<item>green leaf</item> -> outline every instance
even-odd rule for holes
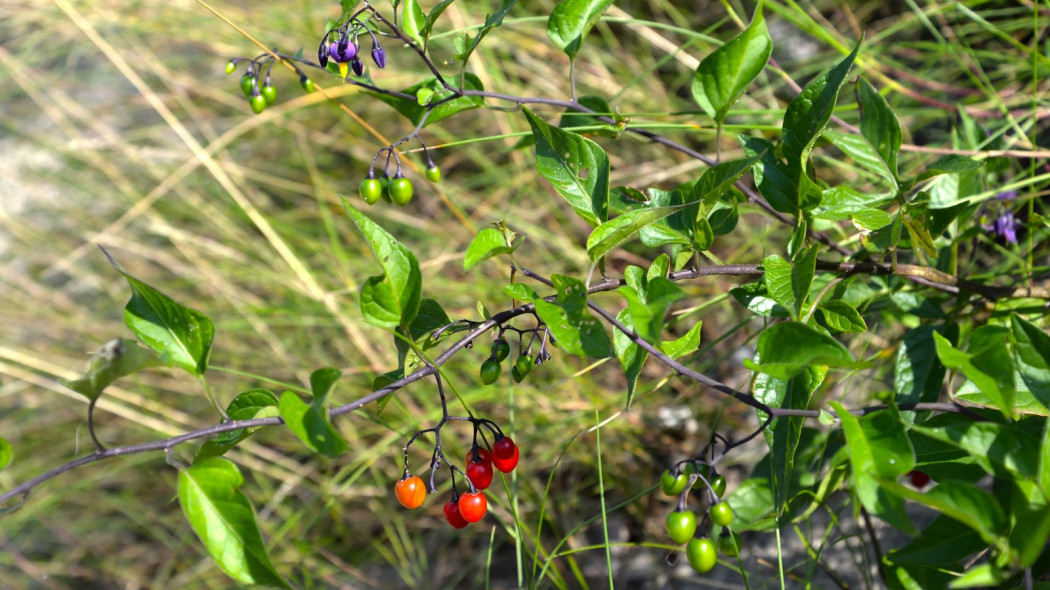
[[[1006,574],[999,569],[994,563],[984,563],[975,566],[969,569],[961,576],[953,579],[947,588],[953,589],[966,588],[987,588],[996,587],[1007,578]]]
[[[448,6],[452,4],[455,0],[442,0],[431,9],[430,13],[427,14],[424,25],[420,32],[420,36],[425,40],[429,39],[436,21]]]
[[[503,289],[506,294],[512,298],[527,303],[539,298],[535,291],[526,285],[521,283],[516,283],[512,284],[504,285]]]
[[[472,53],[488,33],[493,29],[501,25],[505,17],[515,5],[518,0],[500,0],[499,7],[495,13],[487,14],[483,25],[476,35],[472,38],[467,35],[456,39],[456,52],[455,57],[463,62],[467,61]]]
[[[853,366],[854,362],[848,350],[833,338],[803,324],[796,322],[784,322],[772,326],[763,331],[759,337],[757,348],[757,354],[761,364],[748,360],[743,361],[746,367],[782,379],[789,379],[809,367],[815,365],[842,366]]]
[[[247,420],[259,418],[279,416],[278,400],[271,392],[265,389],[250,389],[237,395],[226,408],[226,415],[232,420]],[[250,427],[224,432],[203,444],[197,451],[194,461],[198,462],[205,458],[224,454],[249,436],[261,427]]]
[[[617,289],[627,301],[636,333],[643,339],[652,344],[659,345],[667,311],[672,304],[683,298],[685,294],[678,285],[667,279],[660,277],[655,277],[647,284],[647,291],[643,299],[633,288],[626,286]]]
[[[305,444],[313,450],[331,457],[336,457],[348,451],[348,445],[342,437],[331,425],[325,403],[332,386],[341,375],[337,369],[325,368],[315,371],[311,376],[311,387],[314,395],[312,402],[308,405],[294,392],[286,391],[282,394],[279,404],[280,415],[290,430]]]
[[[210,319],[202,313],[180,304],[124,271],[106,250],[101,250],[116,270],[126,278],[132,290],[132,296],[125,308],[125,323],[138,338],[158,355],[165,365],[180,368],[194,375],[203,375],[206,371],[211,347],[214,337],[214,327]],[[141,359],[141,355],[135,357]]]
[[[1021,318],[1015,314],[1011,314],[1010,321],[1011,332],[1012,356],[1015,366],[1023,381],[1035,399],[1046,408],[1050,409],[1050,337],[1037,326]]]
[[[788,106],[783,120],[782,150],[787,163],[786,173],[793,182],[793,204],[796,208],[809,209],[819,203],[819,199],[811,204],[807,195],[810,183],[805,173],[807,161],[815,143],[820,136],[834,109],[840,88],[853,64],[860,47],[859,42],[849,55],[833,68],[810,82]]]
[[[906,545],[887,554],[887,559],[894,564],[907,564],[928,567],[938,567],[955,571],[962,571],[961,562],[975,553],[988,546],[973,529],[956,520],[941,514]]]
[[[987,473],[1010,478],[1029,478],[1036,475],[1038,467],[1038,443],[1034,438],[1015,426],[998,424],[991,422],[974,422],[968,421],[940,428],[913,426],[912,429],[922,433],[929,437],[945,442],[968,452]]]
[[[816,218],[838,221],[848,219],[859,213],[874,210],[892,200],[894,196],[893,192],[881,193],[863,193],[849,186],[839,185],[823,191],[820,205],[814,209],[813,214]]]
[[[93,354],[83,377],[73,380],[59,379],[60,383],[92,400],[96,399],[107,386],[121,377],[152,367],[161,366],[161,360],[150,350],[141,348],[134,339],[117,338],[108,342],[98,351]]]
[[[447,314],[436,300],[428,298],[422,298],[419,311],[409,327],[408,339],[424,353],[437,346],[447,337],[459,331],[468,329],[467,325],[449,327],[436,339],[430,337],[433,332],[452,323]],[[423,361],[406,341],[402,330],[398,328],[394,336],[394,344],[398,354],[398,370],[404,375],[413,373]]]
[[[1047,421],[1040,444],[1039,453],[1039,458],[1038,477],[1037,481],[1045,496],[1050,497],[1050,421]]]
[[[5,468],[12,462],[14,454],[12,445],[4,438],[0,437],[0,470]]]
[[[793,269],[791,263],[785,260],[778,255],[770,255],[763,259],[764,278],[768,294],[773,300],[790,313],[793,318],[798,318],[798,303],[795,296],[792,277]]]
[[[692,83],[692,94],[699,106],[712,118],[721,124],[729,110],[744,93],[752,82],[764,68],[771,54],[772,44],[763,16],[760,2],[748,27],[737,36],[704,58],[695,71]]]
[[[769,296],[764,279],[762,281],[744,284],[730,289],[730,294],[740,303],[756,314],[765,317],[790,318],[790,312]]]
[[[562,0],[554,8],[548,21],[547,34],[550,39],[571,58],[575,57],[581,47],[583,39],[607,8],[612,4],[612,0]]]
[[[726,500],[730,505],[734,515],[733,530],[741,532],[747,530],[769,530],[775,527],[775,520],[770,516],[774,513],[770,510],[774,503],[774,494],[769,480],[765,478],[758,478],[752,477],[745,480],[731,492]]]
[[[344,206],[369,244],[383,271],[383,275],[370,277],[362,287],[361,308],[365,320],[378,327],[390,329],[411,323],[419,309],[422,289],[422,277],[416,256],[377,224],[357,210],[344,198]]]
[[[928,402],[934,402],[939,398],[946,370],[937,357],[934,338],[935,328],[928,326],[920,326],[907,332],[899,345],[896,356],[894,371],[894,383],[895,399],[898,404]]]
[[[867,79],[860,77],[858,81],[858,99],[861,109],[861,132],[878,154],[894,180],[898,177],[897,159],[903,139],[902,129],[899,120],[883,96],[879,94]]]
[[[627,396],[626,407],[630,408],[638,378],[649,353],[630,340],[628,336],[616,328],[613,332],[613,348],[624,372],[627,382]],[[617,320],[630,330],[634,329],[629,309],[622,309],[617,316]]]
[[[628,239],[637,232],[656,221],[692,205],[696,203],[685,203],[678,206],[635,209],[601,224],[593,230],[587,241],[587,247],[588,255],[592,261],[598,260],[619,244]]]
[[[774,509],[782,514],[797,490],[793,486],[797,451],[805,422],[800,416],[781,417],[763,432],[770,451],[770,472],[776,500]],[[771,407],[791,409],[808,409],[813,394],[826,377],[827,371],[821,367],[807,367],[791,379],[781,379],[762,373],[754,375],[752,391],[757,400]],[[759,421],[764,421],[768,416],[763,412],[757,412]],[[761,354],[756,352],[756,361],[763,362]]]
[[[722,196],[739,180],[741,176],[753,167],[764,155],[760,153],[749,157],[723,162],[708,168],[700,177],[692,188],[690,200],[701,202],[697,216],[706,218],[709,212]]]
[[[614,354],[613,348],[601,323],[588,312],[586,303],[587,295],[586,285],[577,279],[563,275],[554,274],[551,279],[557,291],[556,305],[539,298],[534,301],[537,314],[544,322],[554,338],[558,347],[572,354],[583,357],[605,358]]]
[[[245,480],[235,465],[226,459],[211,457],[178,472],[178,497],[185,516],[211,556],[227,575],[243,584],[257,584],[283,588],[291,588],[271,563],[256,520],[254,511],[248,499],[239,489]]]
[[[1047,503],[1047,499],[1036,482],[1022,478],[1009,478],[995,487],[995,493],[1003,507],[1009,521],[1009,543],[1015,558],[1023,567],[1030,567],[1042,556],[1050,534],[1050,508]]]
[[[791,283],[795,306],[795,317],[801,317],[808,298],[814,275],[818,250],[818,244],[814,244],[804,249],[795,257],[791,274]]]
[[[962,371],[965,376],[977,386],[1006,417],[1010,418],[1014,405],[1015,394],[1012,364],[1006,346],[986,348],[976,355],[960,351],[952,346],[950,342],[938,333],[934,333],[936,352],[941,362],[948,368]]]
[[[1005,548],[1006,542],[1002,535],[1006,529],[1006,520],[1002,507],[992,495],[971,483],[955,480],[948,480],[939,483],[925,491],[920,492],[893,481],[882,481],[882,487],[891,493],[928,506],[974,529],[987,544],[994,544]]]
[[[516,248],[507,242],[504,233],[494,228],[485,228],[478,232],[468,246],[464,259],[463,266],[464,270],[468,270],[483,261],[501,254],[512,253]]]
[[[885,482],[889,481],[898,486],[894,480],[912,469],[915,464],[915,455],[898,412],[893,408],[872,413],[859,419],[837,402],[830,403],[841,421],[851,465],[852,489],[862,504],[868,511],[908,534],[915,534],[901,498],[886,489]]]
[[[577,214],[593,226],[601,224],[608,218],[609,198],[609,159],[604,150],[594,142],[579,135],[552,126],[536,116],[526,108],[521,107],[532,129],[536,144],[537,170],[573,208]]]
[[[365,92],[391,106],[415,125],[419,125],[428,109],[426,105],[419,104],[420,91],[431,93],[429,103],[442,103],[430,109],[424,127],[430,125],[464,111],[484,106],[484,99],[479,96],[460,96],[446,102],[441,102],[453,96],[453,92],[445,88],[436,77],[431,76],[418,83],[399,91],[409,97],[398,96],[366,90]],[[483,91],[484,87],[480,79],[472,73],[464,73],[462,90]]]
[[[756,186],[767,201],[776,211],[793,214],[798,211],[797,200],[798,188],[796,182],[786,173],[786,169],[776,156],[773,143],[763,138],[740,135],[739,139],[747,156],[752,157],[759,154],[760,158],[755,167],[753,173]]]
[[[399,23],[401,31],[413,40],[421,48],[426,44],[426,38],[421,34],[426,26],[426,17],[417,0],[402,0],[402,6],[401,19]]]
[[[823,132],[823,137],[828,140],[858,164],[879,176],[895,189],[898,187],[894,171],[890,169],[888,165],[866,136],[839,132],[826,128]]]
[[[836,300],[822,301],[818,307],[825,323],[830,329],[841,332],[866,332],[868,328],[863,318],[857,310],[848,303],[837,298]]]
[[[863,231],[875,231],[887,226],[893,222],[893,216],[881,209],[863,209],[852,214],[849,217],[854,226]]]
[[[939,175],[946,174],[953,174],[975,170],[985,166],[985,162],[973,159],[967,156],[956,154],[948,154],[940,158],[924,170],[918,177],[915,182],[920,182]]]
[[[671,358],[676,359],[696,351],[700,344],[702,321],[697,321],[686,334],[674,340],[660,342],[660,349]]]

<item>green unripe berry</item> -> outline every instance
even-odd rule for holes
[[[688,484],[689,475],[682,471],[675,476],[670,470],[666,470],[661,477],[661,488],[664,494],[668,496],[677,496],[683,492]]]
[[[255,77],[249,74],[246,74],[240,78],[240,87],[245,97],[251,97],[255,84]]]
[[[492,352],[492,358],[498,362],[502,362],[510,355],[510,346],[505,338],[500,337],[493,343]]]
[[[534,365],[534,358],[528,355],[521,355],[517,360],[515,366],[523,376],[527,375],[532,369]]]
[[[405,206],[410,202],[414,194],[414,188],[412,182],[408,178],[400,177],[389,180],[387,191],[392,201],[399,206]]]
[[[252,111],[256,114],[260,114],[266,109],[267,103],[266,99],[260,94],[254,94],[249,99],[249,103]]]
[[[697,522],[696,515],[690,511],[675,511],[668,514],[666,521],[666,526],[669,537],[677,544],[684,544],[694,537],[697,527]]]
[[[487,385],[491,384],[497,381],[501,375],[502,369],[500,363],[492,359],[488,359],[483,362],[480,368],[480,376],[483,383]]]
[[[727,527],[732,523],[733,517],[733,513],[728,503],[722,502],[711,506],[709,516],[714,523],[720,526]]]
[[[436,183],[441,180],[441,169],[436,165],[427,168],[425,172],[426,177],[430,182]]]
[[[699,573],[704,574],[712,570],[717,562],[717,550],[713,541],[708,538],[694,538],[687,543],[686,551],[688,560],[693,569]]]
[[[379,201],[382,197],[383,191],[383,187],[381,181],[375,178],[365,178],[361,183],[359,190],[360,195],[367,204],[372,205]]]
[[[236,63],[232,60],[231,60],[226,63],[225,68],[225,73],[228,75],[233,73],[236,69]]]
[[[738,557],[740,550],[741,542],[738,534],[727,529],[726,528],[718,540],[718,546],[720,551],[725,555],[729,557]]]
[[[277,95],[277,91],[276,87],[270,85],[266,85],[261,88],[261,94],[266,101],[267,105],[272,105],[276,101]]]
[[[721,499],[724,495],[726,491],[727,485],[726,479],[722,475],[717,475],[709,479],[709,482],[714,493],[717,498]]]
[[[305,92],[310,93],[314,92],[316,88],[314,83],[312,79],[304,76],[300,78],[300,85]]]

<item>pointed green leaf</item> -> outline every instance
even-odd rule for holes
[[[623,369],[627,382],[627,396],[626,407],[630,408],[638,378],[649,353],[630,340],[626,334],[617,329],[613,333],[613,345],[615,353]],[[617,316],[617,320],[629,330],[634,330],[629,309],[622,309]]]
[[[814,278],[817,255],[819,249],[818,244],[813,244],[798,253],[792,266],[791,279],[791,284],[795,306],[795,317],[801,317],[809,296],[810,287]]]
[[[424,353],[437,346],[448,336],[468,328],[467,324],[449,327],[441,333],[440,337],[436,339],[430,337],[433,332],[452,323],[449,317],[437,301],[429,298],[422,298],[419,311],[409,327],[409,334],[408,339],[412,342]],[[395,348],[398,354],[398,369],[404,375],[413,373],[423,361],[405,340],[403,331],[399,327],[395,332],[393,339]]]
[[[434,25],[440,16],[448,6],[452,4],[455,0],[442,0],[436,4],[426,16],[424,25],[420,32],[420,36],[424,39],[429,39],[430,36],[433,30]]]
[[[248,499],[239,489],[245,480],[236,466],[226,459],[211,457],[178,472],[178,498],[185,516],[211,556],[227,575],[243,584],[256,584],[284,588],[291,588],[271,563],[257,523],[254,511]]]
[[[748,27],[737,36],[704,58],[695,71],[692,83],[692,94],[699,106],[712,118],[719,122],[724,120],[729,110],[744,93],[768,62],[772,49],[772,41],[768,33],[760,2]]]
[[[697,321],[686,334],[674,340],[660,342],[660,349],[670,357],[676,359],[693,352],[697,350],[700,344],[701,336],[702,321]]]
[[[628,239],[643,228],[660,219],[694,204],[693,202],[680,205],[667,207],[635,209],[606,222],[600,225],[593,230],[587,241],[587,247],[588,255],[592,261],[596,261],[622,242]]]
[[[429,104],[441,103],[440,105],[428,108],[430,112],[423,127],[430,125],[464,111],[484,106],[484,99],[479,96],[462,95],[446,101],[455,94],[444,87],[436,77],[431,76],[418,83],[403,89],[401,93],[408,96],[393,95],[365,90],[366,93],[391,106],[415,125],[419,125],[428,110],[426,103],[420,105],[417,98],[421,92],[430,94]],[[462,90],[483,91],[484,87],[480,79],[472,73],[464,73]]]
[[[537,170],[572,207],[578,215],[595,227],[608,219],[609,197],[609,159],[604,150],[594,142],[579,135],[552,126],[536,116],[526,108],[521,107],[532,129],[536,144]]]
[[[636,333],[642,338],[653,345],[659,345],[667,311],[671,305],[685,296],[680,287],[670,280],[660,277],[655,277],[647,284],[647,292],[644,299],[632,288],[625,286],[618,289],[627,301]]]
[[[330,423],[325,402],[333,384],[342,375],[337,369],[324,368],[316,371],[311,375],[311,386],[314,394],[312,402],[308,405],[294,392],[286,391],[282,394],[279,404],[280,415],[290,430],[305,444],[313,450],[331,457],[336,457],[348,451],[348,445]]]
[[[522,283],[515,283],[513,284],[504,285],[503,289],[506,294],[512,298],[527,303],[539,298],[533,289]]]
[[[697,216],[706,218],[709,212],[722,196],[749,170],[763,157],[764,153],[759,153],[749,157],[723,162],[709,168],[704,172],[694,185],[689,200],[701,202]]]
[[[898,404],[926,402],[933,402],[937,400],[941,391],[946,369],[937,356],[933,336],[935,328],[928,326],[920,326],[909,331],[901,341],[896,356],[894,372],[894,384],[895,398]]]
[[[547,34],[550,39],[571,58],[575,57],[581,47],[583,39],[607,8],[612,4],[612,0],[562,0],[554,8],[548,21]]]
[[[103,248],[104,254],[117,271],[125,277],[132,290],[132,296],[125,308],[125,322],[135,335],[159,356],[166,365],[180,368],[194,375],[203,375],[206,371],[211,347],[214,337],[214,327],[210,319],[202,313],[180,304],[124,271]]]
[[[866,136],[840,132],[829,129],[825,129],[822,136],[829,141],[862,167],[876,174],[894,189],[898,188],[894,173]]]
[[[791,314],[792,318],[798,318],[798,305],[794,292],[792,276],[793,269],[791,263],[785,260],[778,255],[770,255],[763,259],[764,278],[768,295],[777,303]]]
[[[362,287],[361,308],[366,321],[382,328],[392,329],[400,325],[409,325],[417,313],[420,304],[422,288],[421,272],[415,255],[377,224],[357,210],[344,198],[344,206],[369,244],[383,271],[383,275],[369,278]]]
[[[426,17],[421,8],[417,0],[402,0],[402,5],[401,18],[399,25],[402,32],[412,39],[415,43],[421,47],[425,45],[426,40],[422,34],[423,29],[426,25]]]
[[[960,370],[983,394],[987,395],[994,405],[1009,419],[1014,406],[1015,394],[1012,363],[1005,346],[988,348],[975,355],[955,349],[949,341],[938,333],[933,333],[938,358],[945,366],[951,369]]]
[[[914,534],[914,530],[900,497],[885,488],[884,482],[889,481],[895,483],[896,478],[910,471],[915,466],[915,454],[898,412],[893,408],[883,411],[875,412],[861,418],[854,416],[838,402],[830,403],[841,421],[851,465],[853,490],[864,507],[870,512],[903,531]]]
[[[867,79],[860,77],[858,81],[859,101],[861,108],[861,132],[878,154],[888,170],[892,178],[896,179],[898,174],[897,159],[903,139],[902,129],[899,120],[882,95],[878,93]]]
[[[1002,535],[1006,529],[1006,520],[1002,507],[995,497],[971,483],[955,480],[943,481],[925,491],[917,491],[896,482],[883,480],[882,485],[888,492],[933,508],[977,531],[986,543],[998,545],[1005,548],[1006,542]]]
[[[772,326],[763,331],[759,337],[757,348],[757,355],[761,360],[760,364],[746,359],[743,363],[750,369],[782,379],[789,379],[808,367],[816,365],[841,366],[851,366],[855,364],[848,350],[833,338],[803,324],[796,322],[784,322]]]
[[[818,308],[826,325],[833,330],[841,332],[866,332],[868,328],[863,318],[857,310],[846,301],[838,300],[823,301],[819,304]]]
[[[887,559],[894,564],[905,564],[961,570],[961,561],[988,546],[973,529],[956,520],[944,515],[940,515],[922,530],[919,534],[906,545],[887,554]]]
[[[463,263],[463,270],[469,270],[480,262],[501,254],[512,253],[516,248],[508,243],[503,233],[494,228],[485,228],[477,233],[467,248]]]
[[[259,418],[279,416],[278,400],[271,392],[265,389],[251,389],[237,395],[229,404],[226,409],[226,415],[232,420],[247,420]],[[221,433],[214,438],[204,443],[197,451],[194,461],[198,462],[204,458],[223,455],[246,438],[260,427],[238,429]]]
[[[588,312],[586,304],[587,292],[585,284],[577,279],[562,275],[554,274],[551,278],[557,292],[556,303],[551,303],[537,298],[534,302],[537,314],[547,326],[554,338],[558,347],[572,354],[583,357],[605,358],[614,354],[613,348],[601,323]]]
[[[455,43],[457,52],[454,57],[464,62],[468,60],[470,56],[486,35],[493,29],[501,25],[505,17],[515,5],[518,0],[500,0],[499,7],[494,13],[487,14],[483,26],[472,39],[467,35],[457,38]]]
[[[985,166],[985,162],[967,156],[956,154],[948,154],[938,159],[921,173],[916,180],[917,183],[939,175],[946,174],[952,174],[971,171],[981,168]]]
[[[929,437],[945,442],[968,452],[987,473],[1007,477],[1029,478],[1036,475],[1038,466],[1038,444],[1035,439],[1016,426],[998,424],[991,422],[976,422],[968,421],[939,428],[913,426],[912,429],[922,433]]]
[[[753,173],[756,185],[762,195],[775,210],[780,212],[794,214],[798,211],[798,185],[786,171],[786,167],[776,157],[774,144],[766,139],[741,135],[739,139],[746,155],[752,157],[760,154],[760,158],[754,169]]]
[[[1025,384],[1035,399],[1046,408],[1050,409],[1050,337],[1045,332],[1035,325],[1021,318],[1015,314],[1011,314],[1010,321],[1013,358],[1017,370]]]
[[[108,385],[120,378],[150,367],[163,366],[160,360],[151,350],[140,347],[137,341],[131,339],[117,338],[106,343],[100,350],[93,354],[83,377],[73,380],[59,379],[60,383],[92,400],[96,399]]]

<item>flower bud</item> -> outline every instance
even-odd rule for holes
[[[328,44],[326,40],[319,45],[318,52],[318,60],[321,67],[326,67],[328,62],[329,50]]]
[[[377,67],[381,69],[385,68],[386,62],[386,55],[385,51],[382,47],[376,46],[372,49],[371,55],[373,60]]]
[[[350,62],[352,70],[356,76],[362,76],[364,72],[364,68],[363,63],[360,58],[355,56]]]

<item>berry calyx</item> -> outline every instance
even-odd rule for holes
[[[382,182],[378,179],[369,177],[364,179],[361,183],[359,190],[360,195],[367,204],[372,205],[379,201],[382,198],[383,190]]]
[[[487,500],[483,492],[479,491],[475,493],[465,493],[460,496],[458,503],[459,512],[465,520],[469,523],[480,521],[484,516],[487,510]]]
[[[387,191],[392,201],[399,206],[405,206],[410,202],[414,193],[413,183],[407,178],[401,177],[397,177],[390,180]]]
[[[253,94],[249,99],[249,104],[252,111],[256,114],[261,114],[265,109],[267,105],[267,102],[263,95],[259,94]]]
[[[478,446],[468,452],[465,459],[465,463],[468,465],[478,462],[484,463],[490,465],[492,464],[492,459],[491,455],[487,449],[479,447]],[[475,451],[477,454],[477,458],[475,458]]]
[[[399,481],[395,486],[395,494],[399,502],[405,507],[411,509],[417,508],[423,504],[427,493],[424,483],[418,476],[407,476]]]
[[[697,527],[697,522],[696,515],[690,511],[675,511],[668,514],[666,521],[666,527],[669,537],[677,544],[684,544],[694,537]]]
[[[711,506],[709,513],[712,522],[720,526],[727,527],[732,523],[733,518],[733,514],[732,510],[727,502],[722,502]]]
[[[665,470],[661,477],[661,489],[666,496],[676,496],[682,493],[688,485],[689,475],[683,471],[676,475],[670,470]]]
[[[480,368],[480,375],[482,382],[486,385],[492,384],[498,380],[501,374],[502,370],[500,363],[490,359],[483,362]]]
[[[425,171],[426,178],[430,181],[436,183],[441,180],[441,170],[436,164],[427,168]]]
[[[515,445],[512,456],[504,458],[494,456],[492,459],[493,466],[501,472],[508,473],[514,470],[518,464],[520,455],[519,448]]]
[[[450,525],[457,529],[461,529],[468,526],[469,522],[464,518],[459,509],[458,501],[450,500],[444,505],[444,514],[447,521]]]
[[[699,573],[704,574],[712,570],[717,562],[717,550],[713,541],[708,538],[694,538],[687,543],[686,552],[688,560],[692,568]]]

